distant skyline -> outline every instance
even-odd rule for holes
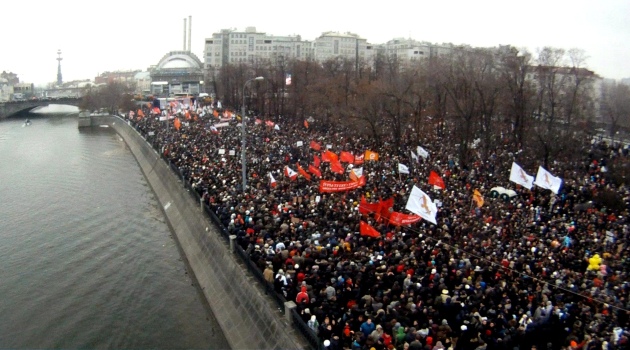
[[[145,69],[156,64],[166,52],[183,49],[183,19],[192,14],[192,52],[203,60],[204,39],[223,29],[232,28],[242,31],[248,26],[271,35],[300,35],[303,40],[314,40],[326,31],[355,33],[373,44],[380,44],[396,38],[407,38],[439,44],[443,43],[464,44],[476,47],[492,47],[507,45],[528,49],[535,56],[537,49],[548,46],[566,49],[577,48],[584,50],[587,56],[586,67],[605,78],[619,79],[630,77],[630,0],[582,1],[532,1],[519,3],[503,1],[403,1],[374,4],[369,2],[320,0],[312,3],[297,3],[293,1],[240,1],[224,2],[190,1],[183,3],[156,1],[117,1],[88,3],[65,0],[50,1],[34,0],[27,2],[9,2],[1,4],[3,29],[0,35],[3,51],[0,57],[0,69],[18,74],[20,81],[43,85],[57,80],[57,50],[61,50],[63,81],[90,79],[105,71]]]

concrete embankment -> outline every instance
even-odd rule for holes
[[[261,291],[252,284],[258,283],[237,263],[236,258],[218,232],[216,227],[206,218],[200,207],[183,186],[181,182],[159,155],[141,136],[137,131],[121,119],[110,116],[91,116],[91,126],[109,125],[124,139],[137,161],[162,207],[168,222],[172,229],[195,277],[232,349],[296,349],[303,348],[303,344],[292,330],[288,320],[270,304]]]

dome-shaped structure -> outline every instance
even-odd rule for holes
[[[156,96],[166,97],[170,96],[197,95],[203,90],[203,65],[197,56],[188,51],[171,51],[162,57],[151,73],[151,92]]]
[[[202,63],[197,56],[190,52],[186,51],[172,51],[162,57],[157,66],[156,69],[160,70],[163,69],[190,69],[195,70],[200,69],[203,67]]]

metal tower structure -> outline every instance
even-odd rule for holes
[[[62,85],[62,79],[61,66],[61,62],[63,58],[61,56],[61,50],[58,50],[57,55],[58,53],[58,58],[56,59],[58,62],[57,82],[57,85],[60,86]]]

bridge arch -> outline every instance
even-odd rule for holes
[[[52,105],[67,105],[79,107],[81,100],[80,98],[59,98],[61,99],[45,100],[34,100],[20,101],[8,102],[0,105],[0,119],[6,118],[22,112],[28,111],[38,107],[42,107]]]

